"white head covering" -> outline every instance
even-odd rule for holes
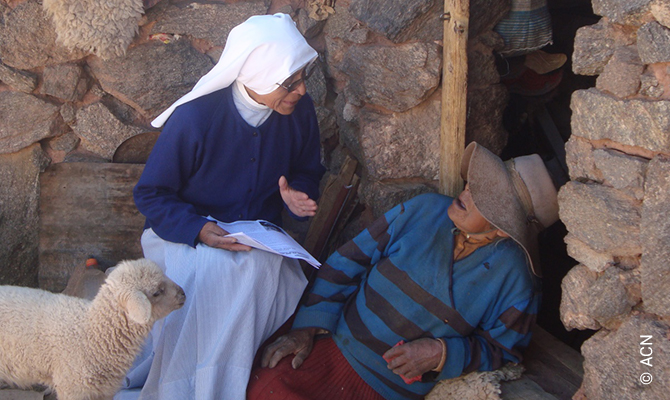
[[[236,79],[258,94],[267,94],[278,88],[277,84],[281,83],[317,57],[317,52],[309,46],[289,15],[279,13],[272,15],[263,15],[253,16],[231,30],[222,54],[214,68],[201,78],[190,92],[183,96],[151,122],[153,127],[161,127],[178,106],[195,99],[226,87],[233,83]]]

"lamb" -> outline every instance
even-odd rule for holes
[[[167,277],[155,263],[146,259],[120,262],[109,275],[93,301],[31,288],[0,285],[0,380],[25,388],[35,385],[44,385],[56,391],[59,400],[87,400],[112,398],[140,350],[154,322],[184,305],[185,297],[184,290]]]

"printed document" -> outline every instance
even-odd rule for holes
[[[229,233],[226,237],[233,237],[237,239],[238,243],[287,257],[304,260],[314,267],[318,269],[321,264],[287,233],[280,227],[270,222],[264,220],[246,221],[238,221],[231,223],[224,223],[209,217],[223,229]]]

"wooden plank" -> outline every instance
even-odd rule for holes
[[[524,375],[520,379],[512,381],[505,381],[501,382],[501,400],[558,400],[555,396],[547,393],[536,383]]]
[[[102,266],[111,266],[124,259],[138,258],[142,256],[140,239],[145,219],[137,210],[132,197],[132,189],[139,179],[144,166],[136,164],[92,163],[59,163],[48,167],[40,176],[39,286],[45,289],[58,292],[65,288],[69,277],[76,265],[83,264],[90,255],[96,257]]]
[[[323,251],[333,231],[333,228],[344,204],[352,187],[352,183],[358,163],[354,158],[347,157],[342,165],[339,173],[335,178],[331,179],[324,189],[319,202],[319,207],[316,214],[311,221],[303,246],[308,251],[316,258],[322,261]]]
[[[467,46],[469,23],[469,0],[444,0],[443,64],[442,85],[442,102],[440,148],[440,167],[439,184],[441,193],[455,197],[463,190],[463,182],[460,176],[460,164],[465,146],[466,112],[467,108],[467,79],[468,67]]]
[[[533,338],[525,354],[523,364],[526,369],[524,376],[535,382],[546,392],[561,400],[570,400],[580,387],[583,377],[582,358],[580,354],[551,335],[537,325],[533,329]]]

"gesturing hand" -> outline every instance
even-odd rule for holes
[[[295,356],[292,361],[292,365],[293,369],[297,369],[312,351],[314,341],[314,337],[318,328],[306,328],[292,331],[285,335],[281,336],[274,342],[265,348],[261,361],[261,366],[264,367],[274,368],[280,360],[290,354],[294,354]]]
[[[314,216],[317,209],[317,203],[309,197],[306,193],[298,191],[289,186],[287,180],[284,176],[281,176],[278,182],[281,196],[284,202],[292,213],[299,217]]]
[[[238,243],[237,244],[237,239],[230,237],[224,237],[229,233],[220,227],[214,222],[207,222],[200,231],[198,238],[201,242],[211,247],[223,249],[231,251],[250,251],[252,247]]]
[[[410,378],[423,375],[424,373],[428,372],[437,367],[440,362],[442,354],[442,345],[438,340],[430,338],[424,338],[415,340],[390,349],[382,356],[389,361],[387,367],[392,370],[395,374],[404,376]]]

